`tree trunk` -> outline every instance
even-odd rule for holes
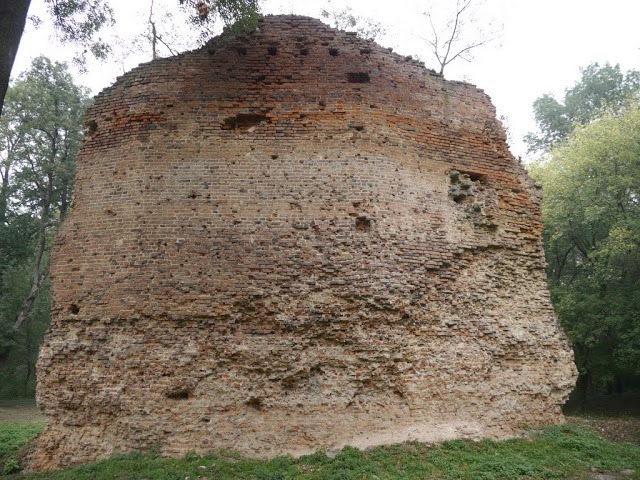
[[[0,373],[4,368],[6,363],[11,352],[11,351],[8,347],[5,351],[1,351],[0,354]]]
[[[578,404],[578,408],[580,411],[584,410],[586,402],[588,396],[591,383],[591,376],[589,372],[585,373],[580,373],[577,380],[575,389],[576,391],[576,400]]]
[[[66,218],[68,211],[69,202],[68,197],[70,193],[69,190],[69,182],[66,178],[61,181],[62,184],[60,198],[60,224]]]
[[[0,116],[9,82],[11,72],[22,34],[25,26],[30,0],[3,0],[0,4]]]
[[[0,173],[2,173],[2,184],[0,187],[0,225],[4,225],[6,221],[6,213],[8,201],[9,174],[9,167],[7,167],[5,171]]]
[[[27,397],[31,396],[29,390],[29,386],[31,379],[34,374],[33,368],[34,366],[32,362],[32,339],[30,333],[27,328],[25,343],[25,348],[24,363],[27,368],[27,373],[25,377],[23,388],[23,396]]]
[[[48,267],[44,270],[41,269],[42,261],[44,256],[46,245],[46,232],[42,231],[47,229],[41,224],[40,231],[41,229],[40,236],[33,269],[33,276],[32,285],[29,293],[23,302],[14,323],[14,328],[19,329],[27,318],[34,302],[39,292],[41,285],[48,275]]]
[[[32,286],[28,295],[23,302],[14,323],[14,328],[19,329],[27,318],[34,302],[39,292],[41,285],[48,275],[48,266],[43,270],[42,263],[46,249],[46,230],[50,215],[50,209],[53,190],[53,175],[49,172],[47,188],[42,203],[38,236],[38,245],[34,261]]]

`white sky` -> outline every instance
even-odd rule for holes
[[[559,97],[580,78],[579,68],[594,62],[620,64],[623,70],[640,69],[640,0],[486,0],[478,23],[492,19],[495,23],[505,25],[500,40],[476,50],[472,63],[460,61],[451,64],[445,70],[445,78],[470,81],[486,91],[491,97],[500,115],[507,116],[511,139],[511,149],[515,156],[524,155],[523,135],[535,128],[531,105],[537,97],[548,91]],[[431,69],[437,67],[424,41],[419,38],[428,36],[430,27],[422,12],[431,8],[436,19],[446,17],[445,11],[455,5],[455,0],[332,0],[331,6],[338,11],[348,4],[356,14],[371,17],[387,26],[388,33],[378,42],[404,55],[418,55]],[[143,30],[147,18],[150,0],[110,0],[116,12],[118,24],[117,32],[123,39],[115,58],[107,64],[89,61],[87,74],[76,74],[77,81],[89,87],[94,94],[112,83],[117,75],[150,58],[150,52],[134,54],[139,48],[131,40],[130,32]],[[14,75],[28,68],[32,58],[42,53],[57,61],[70,61],[74,48],[59,45],[46,26],[36,30],[29,25],[22,40],[13,71]],[[264,13],[295,13],[318,17],[322,8],[327,6],[327,0],[313,1],[291,0],[264,0],[263,8]],[[43,0],[32,0],[32,12],[45,18]],[[160,12],[164,4],[177,3],[177,0],[156,0],[156,11]],[[176,18],[176,25],[183,25],[182,20]]]

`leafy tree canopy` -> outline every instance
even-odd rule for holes
[[[598,62],[581,69],[581,79],[572,87],[566,90],[562,101],[558,101],[551,94],[546,94],[536,99],[533,105],[535,120],[540,133],[528,133],[525,137],[529,153],[546,151],[567,137],[574,129],[576,125],[584,125],[594,120],[607,111],[616,112],[623,108],[631,97],[640,91],[640,71],[633,70],[623,73],[618,65],[613,66],[607,63],[601,66]]]
[[[335,27],[342,30],[351,31],[355,31],[359,37],[366,39],[377,39],[386,33],[386,27],[382,24],[369,17],[364,17],[356,14],[350,6],[340,10],[335,9],[332,0],[328,0],[326,7],[321,9],[320,13],[321,17],[327,20]]]
[[[640,106],[636,103],[615,113],[609,112],[584,125],[579,125],[543,160],[530,166],[530,174],[544,186],[543,212],[545,249],[547,257],[550,288],[557,313],[573,344],[580,375],[578,388],[583,397],[588,392],[612,393],[640,386],[640,265]],[[589,91],[586,85],[572,89],[570,99]],[[581,111],[586,115],[590,108],[598,108],[597,97],[593,103]],[[582,110],[574,106],[576,115]]]
[[[7,93],[5,109],[0,119],[0,258],[0,396],[33,395],[35,363],[38,347],[49,321],[48,262],[51,240],[60,222],[68,212],[75,169],[75,158],[82,140],[82,116],[88,101],[86,91],[75,84],[65,64],[52,62],[43,56],[33,61],[30,69],[21,75]]]
[[[75,60],[82,62],[87,52],[98,58],[106,57],[112,47],[98,35],[103,28],[114,25],[113,11],[109,0],[45,0],[54,25],[61,41],[76,43],[80,48],[80,53]],[[237,29],[251,29],[256,23],[260,0],[163,0],[167,2],[177,2],[185,9],[191,12],[192,25],[207,26],[219,18],[227,25],[233,25]],[[11,0],[6,8],[0,8],[0,115],[2,109],[11,71],[19,43],[24,29],[25,21],[31,0]],[[38,18],[32,18],[37,25],[42,21]]]

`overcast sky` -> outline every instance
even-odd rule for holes
[[[490,45],[476,49],[473,62],[456,61],[445,69],[445,78],[470,81],[487,92],[496,106],[499,114],[508,117],[512,152],[517,156],[524,156],[523,135],[534,128],[531,105],[538,96],[548,92],[559,96],[579,79],[579,68],[594,62],[620,64],[624,70],[640,68],[640,0],[485,0],[483,8],[476,16],[479,26],[492,21],[494,28],[502,26],[501,37]],[[356,14],[371,17],[387,26],[387,34],[378,41],[404,55],[418,55],[431,69],[438,67],[421,37],[428,37],[431,28],[423,12],[431,10],[436,21],[446,18],[456,0],[331,0],[331,7],[338,11],[348,4]],[[76,74],[77,81],[89,87],[94,94],[112,83],[117,76],[150,57],[150,52],[129,55],[138,49],[131,40],[131,32],[142,30],[148,15],[150,0],[110,0],[116,12],[121,43],[115,59],[106,64],[89,61],[87,74]],[[22,40],[14,68],[14,74],[27,69],[32,57],[43,54],[59,62],[73,57],[74,48],[59,46],[46,25],[37,30],[29,25]],[[286,0],[264,0],[263,7],[264,13],[295,13],[319,17],[321,9],[328,6],[328,1]],[[45,18],[43,0],[32,0],[32,12]],[[177,0],[156,0],[156,11],[160,12],[164,4],[177,3]],[[176,18],[176,23],[181,26],[182,19]]]

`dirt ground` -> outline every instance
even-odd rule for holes
[[[583,416],[566,416],[567,421],[572,424],[589,427],[595,430],[602,436],[615,442],[619,442],[632,443],[640,446],[640,417],[605,417]]]
[[[573,424],[592,428],[604,437],[616,442],[626,442],[640,445],[640,395],[627,394],[629,395],[619,395],[603,396],[587,402],[580,407],[569,408],[565,415],[567,421]]]
[[[37,423],[44,422],[44,417],[40,411],[37,408],[34,400],[25,400],[23,401],[0,402],[0,423],[6,423],[21,422],[19,423],[30,422]]]

